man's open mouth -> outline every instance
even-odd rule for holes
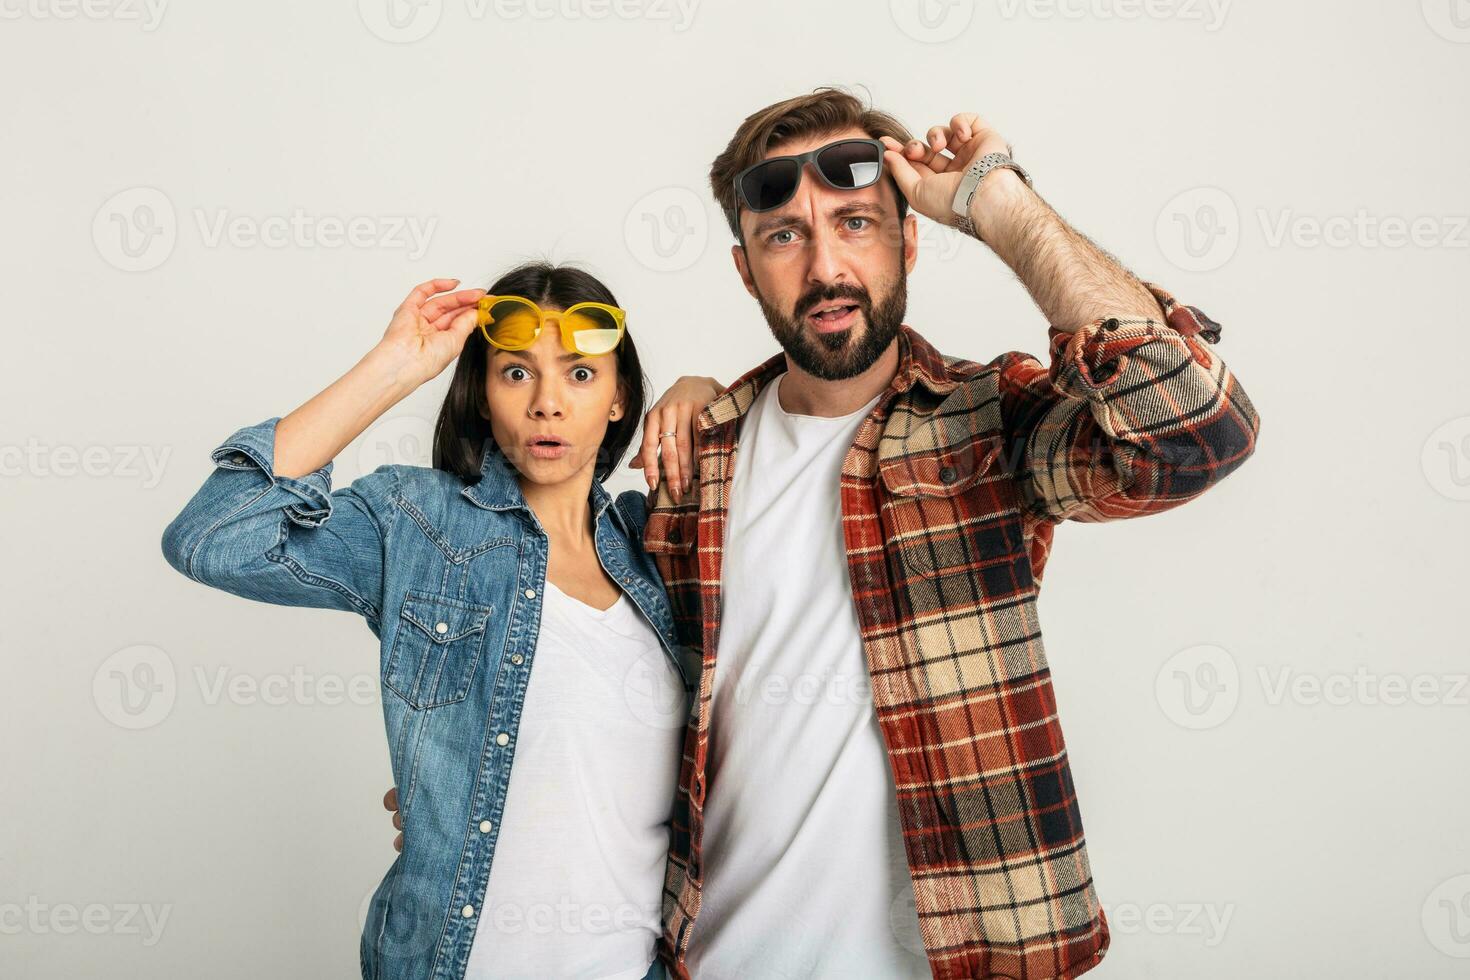
[[[833,332],[850,328],[856,321],[856,316],[860,308],[858,304],[849,302],[832,302],[815,307],[807,314],[806,318],[818,332]]]

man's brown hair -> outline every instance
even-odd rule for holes
[[[857,128],[867,133],[870,138],[889,136],[904,144],[912,138],[905,126],[892,115],[869,107],[855,96],[837,87],[823,86],[810,93],[781,101],[756,111],[742,122],[727,146],[713,162],[710,172],[711,189],[735,237],[740,240],[739,216],[733,182],[736,174],[764,158],[772,147],[792,139],[814,136]],[[907,201],[894,183],[899,219],[903,220],[908,210]]]

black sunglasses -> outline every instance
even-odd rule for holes
[[[882,178],[885,146],[879,139],[842,139],[802,154],[769,157],[743,170],[734,179],[735,192],[740,202],[751,212],[762,212],[781,207],[795,196],[806,162],[812,162],[819,178],[829,187],[839,190],[851,190],[873,185]]]

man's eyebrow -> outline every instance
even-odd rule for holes
[[[793,227],[798,228],[805,227],[805,221],[793,215],[774,215],[760,220],[755,227],[754,232],[755,236],[763,236],[768,233]]]
[[[827,212],[829,217],[839,220],[855,216],[865,216],[882,219],[884,211],[881,205],[875,202],[853,201],[838,206]],[[789,228],[801,229],[806,226],[805,220],[793,215],[774,215],[758,222],[753,232],[757,237]]]
[[[829,214],[840,219],[855,216],[862,216],[883,217],[883,208],[876,203],[859,201],[845,204],[833,209]]]

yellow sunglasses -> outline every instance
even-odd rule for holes
[[[593,302],[578,303],[561,312],[544,311],[530,299],[513,295],[499,296],[487,295],[477,302],[477,325],[489,344],[497,348],[510,351],[527,349],[535,343],[548,319],[557,321],[563,346],[569,351],[591,356],[609,353],[617,347],[625,332],[625,311],[615,306]]]

